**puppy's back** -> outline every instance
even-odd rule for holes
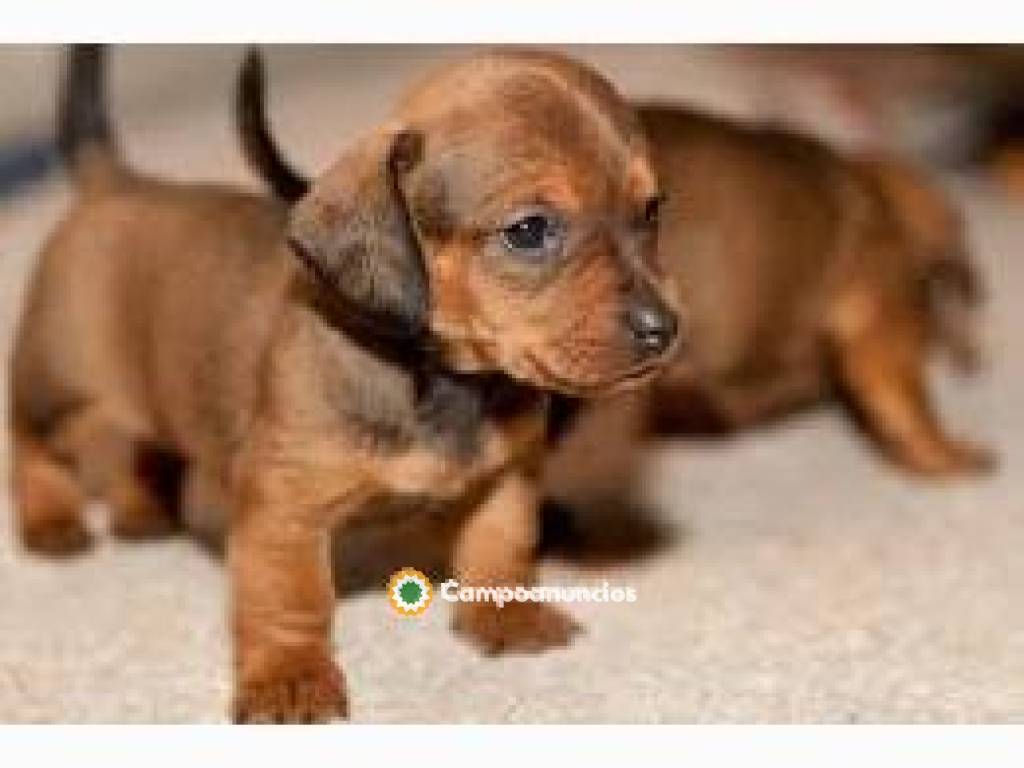
[[[238,334],[258,332],[244,312],[247,301],[280,289],[288,262],[275,246],[282,241],[283,210],[270,200],[210,186],[151,182],[136,177],[127,182],[82,195],[45,244],[25,299],[25,307],[12,359],[12,416],[17,423],[38,433],[73,408],[102,397],[123,421],[149,427],[155,419],[172,425],[180,416],[152,413],[152,403],[166,401],[153,393],[184,377],[163,375],[184,369],[197,371],[219,357],[210,353],[213,336],[224,335],[219,344],[228,346]],[[205,350],[206,362],[196,359],[196,349]],[[196,377],[185,377],[185,386],[194,387]]]
[[[695,336],[702,342],[694,346],[695,363],[704,374],[724,374],[739,367],[755,369],[780,364],[779,358],[812,357],[805,326],[815,322],[828,266],[844,214],[844,165],[825,147],[812,139],[767,128],[748,127],[680,107],[649,105],[640,110],[667,198],[662,233],[662,250],[667,268],[677,274],[685,303],[691,307]]]

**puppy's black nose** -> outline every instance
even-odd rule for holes
[[[627,323],[640,352],[646,355],[652,356],[661,354],[668,350],[678,333],[678,319],[673,311],[656,299],[647,299],[634,302],[627,310]]]

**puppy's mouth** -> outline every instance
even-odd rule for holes
[[[607,385],[600,388],[603,392],[617,392],[639,387],[649,382],[664,370],[667,363],[667,359],[658,359],[643,364],[628,371],[619,377],[610,381]]]
[[[530,355],[529,362],[538,375],[533,378],[536,383],[561,394],[590,399],[642,387],[664,370],[668,361],[666,357],[646,361],[615,375],[594,378],[589,380],[574,379],[560,374],[546,365],[538,358]]]

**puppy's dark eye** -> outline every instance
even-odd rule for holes
[[[645,204],[643,215],[644,224],[653,225],[658,223],[660,216],[662,207],[666,199],[665,194],[658,194],[648,200]]]
[[[519,252],[532,253],[549,252],[558,246],[561,237],[560,229],[554,220],[544,214],[531,214],[516,221],[501,230],[502,240],[508,249]]]

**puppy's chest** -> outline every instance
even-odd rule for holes
[[[444,375],[431,378],[415,406],[415,419],[408,425],[403,447],[391,453],[385,463],[386,483],[393,493],[449,499],[462,495],[474,484],[521,458],[541,442],[544,431],[545,402],[541,394],[505,380],[466,379]]]

